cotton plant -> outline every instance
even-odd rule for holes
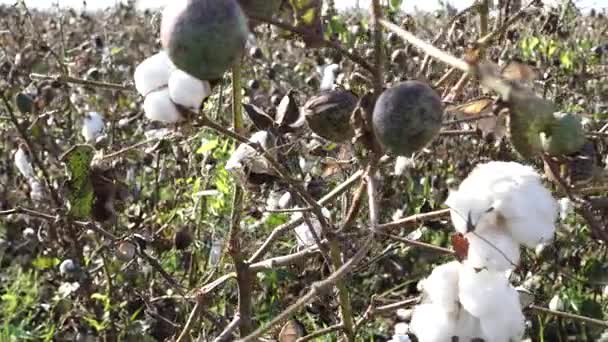
[[[452,191],[445,203],[450,207],[451,219],[456,231],[466,242],[466,248],[460,260],[437,266],[428,277],[419,283],[423,293],[423,302],[414,308],[410,329],[421,342],[449,341],[453,336],[463,340],[479,339],[502,342],[521,341],[525,328],[525,320],[522,310],[521,295],[510,283],[508,276],[519,263],[521,245],[531,248],[549,243],[553,238],[559,205],[542,183],[540,175],[531,167],[512,162],[494,162],[478,165],[461,184],[457,190]]]
[[[176,123],[184,120],[180,107],[196,113],[200,108],[203,100],[211,94],[211,87],[209,82],[205,80],[200,80],[175,67],[166,52],[162,51],[149,57],[137,66],[134,74],[135,86],[139,94],[145,97],[143,106],[146,117],[151,120],[169,123]]]
[[[21,175],[25,178],[29,185],[30,189],[30,198],[37,202],[42,202],[45,198],[45,193],[44,188],[42,184],[36,175],[32,166],[28,149],[25,144],[20,144],[17,150],[14,155],[14,163]]]
[[[320,238],[322,230],[321,224],[317,217],[311,214],[309,221],[311,224],[310,226],[305,222],[299,225],[294,228],[294,232],[296,236],[297,242],[299,248],[304,248],[309,247],[316,244],[314,236],[315,235]],[[330,212],[326,208],[322,208],[323,216],[328,220],[331,216]],[[297,219],[302,217],[302,213],[298,212],[293,214],[292,217],[293,219]],[[314,231],[314,235],[311,229]]]
[[[105,126],[104,120],[102,114],[98,112],[89,112],[85,114],[82,124],[81,133],[86,143],[90,144],[94,144],[102,137],[104,132]]]
[[[270,163],[263,154],[260,153],[254,148],[248,144],[241,143],[231,155],[225,165],[225,169],[237,177],[242,183],[247,184],[248,174],[254,174],[275,175],[275,172]],[[249,140],[252,143],[257,144],[270,153],[271,156],[276,157],[276,152],[275,147],[276,141],[275,137],[266,131],[258,131],[253,133]]]

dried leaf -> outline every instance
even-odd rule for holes
[[[290,320],[284,324],[279,334],[278,338],[279,342],[295,342],[299,338],[304,336],[305,330],[302,324],[296,320]]]
[[[255,126],[259,130],[266,130],[271,129],[274,125],[274,121],[270,115],[266,114],[263,110],[256,106],[251,104],[242,104],[247,114]]]
[[[289,127],[294,127],[293,125],[298,122],[301,117],[298,104],[294,97],[295,93],[293,90],[289,90],[285,96],[282,99],[277,108],[276,122],[281,130],[285,130]]]
[[[468,256],[469,242],[465,236],[461,233],[455,233],[451,235],[451,240],[455,253],[456,258],[461,262],[465,260]]]

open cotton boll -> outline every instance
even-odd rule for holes
[[[170,97],[173,102],[191,110],[198,111],[203,100],[211,94],[211,87],[208,81],[200,80],[179,69],[176,69],[172,71],[168,80],[168,85]]]
[[[40,202],[44,201],[45,199],[45,191],[43,186],[39,180],[35,178],[31,178],[29,179],[30,189],[30,197],[33,201]]]
[[[497,305],[500,305],[499,309],[492,313],[484,316],[480,318],[480,326],[485,341],[507,342],[514,341],[521,341],[525,330],[525,318],[522,312],[519,298],[517,292],[513,288],[513,291],[505,292],[501,298],[497,301]]]
[[[29,158],[28,153],[23,146],[19,146],[14,156],[14,161],[15,165],[21,174],[27,179],[31,179],[35,178],[34,171]]]
[[[248,171],[252,173],[265,174],[273,174],[275,173],[266,159],[263,155],[257,153],[255,149],[247,144],[240,144],[230,157],[226,164],[225,169],[230,171],[232,170],[243,169],[244,167],[248,167]],[[273,154],[274,140],[272,136],[266,131],[258,131],[251,136],[249,140],[254,143],[260,144],[265,149]]]
[[[505,224],[516,241],[529,247],[533,248],[540,243],[547,242],[552,240],[555,232],[555,223],[558,217],[559,209],[557,201],[553,198],[551,194],[540,182],[540,178],[532,180],[528,178],[526,182],[521,182],[516,185],[510,184],[498,184],[495,188],[498,199],[495,204],[495,208],[505,219]]]
[[[297,240],[298,246],[299,248],[313,246],[316,242],[309,226],[309,225],[305,222],[294,228]],[[320,239],[322,230],[321,223],[315,215],[311,215],[309,221],[315,233]],[[331,216],[330,212],[326,208],[322,208],[323,216],[328,220]],[[302,217],[302,213],[296,213],[291,217],[295,219]]]
[[[484,269],[479,271],[466,265],[462,267],[459,276],[459,300],[463,307],[474,316],[481,319],[485,316],[501,310],[503,300],[513,294],[518,302],[518,298],[516,290],[510,286],[504,272],[492,271]]]
[[[447,312],[453,312],[459,309],[458,298],[458,284],[459,272],[462,265],[457,261],[453,261],[448,263],[435,267],[429,276],[421,282],[421,286],[425,294],[425,296],[431,303],[441,305]]]
[[[320,90],[331,90],[335,89],[335,83],[339,69],[339,64],[331,64],[322,68],[322,79],[320,85]]]
[[[441,342],[450,341],[456,330],[456,319],[440,305],[432,303],[420,304],[415,307],[412,315],[412,319],[410,323],[410,331],[415,334],[419,342]]]
[[[103,134],[104,128],[104,122],[103,118],[101,114],[97,112],[90,112],[85,115],[83,122],[81,133],[87,143],[95,143],[98,138]]]
[[[134,75],[135,86],[138,93],[145,96],[152,91],[167,85],[168,83],[171,71],[174,67],[165,51],[161,51],[147,58],[138,65],[135,70]]]
[[[408,323],[400,322],[395,324],[394,329],[394,333],[391,340],[387,341],[390,342],[411,342],[411,340],[408,335],[409,327]]]
[[[175,104],[171,101],[168,89],[162,89],[151,92],[147,95],[144,101],[143,106],[144,111],[147,118],[154,121],[159,121],[169,123],[175,123],[181,121],[183,118]]]
[[[485,229],[478,232],[466,234],[466,237],[469,243],[467,258],[464,263],[468,266],[479,269],[486,268],[492,271],[503,271],[515,268],[520,259],[520,254],[519,245],[508,233],[498,229]]]
[[[468,218],[470,217],[476,231],[480,231],[486,228],[493,228],[497,225],[509,230],[516,241],[533,248],[536,244],[550,240],[554,232],[554,223],[557,217],[557,204],[549,192],[542,184],[540,175],[531,167],[514,162],[501,162],[493,161],[476,167],[461,184],[457,191],[452,191],[445,203],[452,209],[452,219],[456,230],[461,232],[466,231]]]

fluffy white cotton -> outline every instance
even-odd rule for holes
[[[515,268],[519,262],[520,256],[519,244],[506,232],[498,229],[486,229],[478,232],[465,234],[469,242],[468,255],[465,261],[466,265],[477,269],[486,268],[492,271],[503,271]]]
[[[485,341],[507,342],[514,341],[521,341],[525,330],[525,318],[520,308],[513,305],[513,300],[509,298],[509,302],[504,304],[502,312],[483,317],[480,321],[481,330]]]
[[[248,167],[248,171],[252,173],[265,174],[274,174],[274,171],[264,156],[260,154],[252,147],[247,144],[240,144],[230,157],[226,164],[225,169],[230,171],[243,169],[244,167]],[[258,131],[251,136],[249,140],[254,143],[258,143],[266,150],[272,153],[274,146],[274,139],[267,131]]]
[[[81,133],[87,143],[95,143],[98,138],[103,134],[104,128],[104,120],[101,114],[97,112],[90,112],[85,115],[83,122]]]
[[[415,334],[420,342],[440,342],[451,341],[452,336],[455,336],[456,330],[456,321],[452,315],[443,309],[441,305],[431,303],[427,304],[421,304],[415,307],[412,315],[412,319],[410,323],[410,331]]]
[[[414,167],[414,162],[413,158],[403,157],[404,156],[400,156],[396,158],[394,168],[394,174],[398,176],[404,175],[407,171],[413,167]]]
[[[134,73],[135,87],[139,94],[145,96],[152,91],[167,85],[170,77],[171,70],[173,66],[166,52],[162,51],[147,58],[137,66]]]
[[[316,244],[313,233],[312,233],[309,225],[305,222],[294,228],[296,236],[298,247],[302,248],[305,247],[309,247]],[[317,237],[321,238],[322,227],[320,222],[315,215],[309,215],[309,221]],[[330,213],[326,208],[322,208],[322,212],[326,219],[330,219],[331,215]],[[302,217],[302,213],[296,213],[292,216],[295,219]]]
[[[425,295],[425,299],[435,304],[442,306],[446,311],[451,312],[457,311],[459,307],[458,300],[458,287],[459,271],[462,266],[458,261],[454,261],[435,267],[430,275],[426,279],[422,280],[420,286],[423,290]]]
[[[168,85],[170,97],[173,102],[191,110],[198,111],[203,100],[211,94],[211,87],[209,82],[200,80],[181,70],[176,69],[172,71],[168,80]]]
[[[45,193],[44,188],[42,184],[38,179],[34,178],[30,178],[29,180],[30,188],[30,198],[34,201],[38,202],[42,202],[45,198]]]
[[[291,201],[292,197],[290,192],[288,191],[286,191],[279,199],[278,203],[278,207],[282,209],[284,209],[288,207]]]
[[[408,334],[409,329],[409,325],[408,324],[403,322],[400,322],[395,324],[394,329],[394,334],[389,342],[410,342],[411,340],[407,334]]]
[[[549,303],[549,309],[556,311],[563,311],[564,309],[564,303],[560,296],[557,294],[553,296]]]
[[[21,174],[27,179],[31,179],[35,178],[35,174],[28,155],[28,154],[22,145],[17,150],[14,156],[14,161],[15,165]]]
[[[331,65],[324,66],[322,69],[322,79],[320,85],[320,89],[323,90],[333,90],[335,87],[335,83],[337,75],[339,70],[339,66],[336,64],[329,64]]]
[[[497,311],[500,312],[505,300],[509,300],[512,297],[516,299],[519,305],[519,299],[516,290],[512,288],[507,279],[504,272],[490,271],[484,269],[480,270],[467,266],[463,266],[459,274],[459,299],[464,309],[476,317],[481,318],[487,315],[491,315]]]
[[[477,232],[486,229],[506,229],[516,241],[529,247],[533,247],[542,242],[550,241],[553,237],[558,211],[558,206],[556,201],[542,183],[541,178],[531,167],[514,162],[501,162],[493,161],[476,167],[462,183],[457,191],[452,191],[445,203],[452,209],[451,216],[456,230],[463,233],[467,231],[467,221],[469,217]]]
[[[561,198],[559,201],[559,215],[561,220],[565,220],[569,214],[573,213],[574,210],[572,202],[569,198],[565,197],[566,198]]]
[[[154,91],[148,94],[145,98],[143,105],[145,116],[152,121],[159,121],[169,123],[173,123],[181,121],[183,118],[175,105],[171,100],[169,94],[169,90],[165,88],[160,90]]]

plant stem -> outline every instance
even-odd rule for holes
[[[355,335],[353,318],[350,297],[348,289],[343,279],[338,279],[336,286],[338,290],[338,296],[340,307],[340,314],[343,324],[343,329],[346,341],[355,341]],[[338,243],[333,238],[330,242],[330,254],[333,266],[337,271],[342,265],[340,249]]]
[[[241,253],[240,230],[240,224],[243,206],[243,199],[244,195],[243,190],[239,184],[235,184],[232,208],[230,229],[228,241],[228,252],[231,256],[235,265],[238,288],[238,316],[240,317],[238,324],[241,336],[245,336],[253,330],[251,315],[252,308],[251,299],[251,273],[249,269],[249,264],[246,263]],[[233,130],[239,134],[243,134],[243,121],[241,101],[241,65],[236,62],[232,69],[232,100]]]

